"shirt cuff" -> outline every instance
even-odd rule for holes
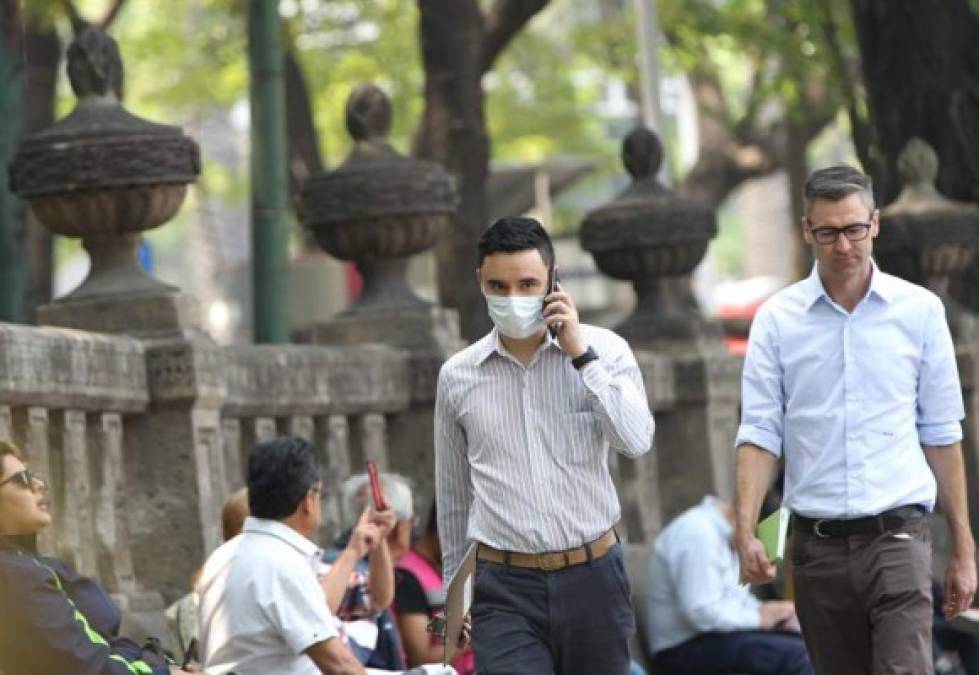
[[[580,369],[580,372],[583,382],[587,389],[593,393],[597,393],[607,388],[612,380],[612,376],[601,362],[597,360],[589,363]]]
[[[937,446],[944,446],[953,444],[962,440],[963,436],[961,425],[957,420],[951,422],[947,422],[927,424],[918,424],[917,426],[920,443],[924,445]]]
[[[779,435],[761,427],[750,425],[741,425],[736,436],[735,449],[746,443],[755,445],[765,450],[775,456],[776,458],[781,456],[782,446],[782,439]]]
[[[336,624],[331,618],[328,622],[316,619],[312,619],[308,625],[300,629],[285,632],[283,638],[295,654],[301,654],[314,645],[339,636]],[[324,612],[326,607],[324,602]]]

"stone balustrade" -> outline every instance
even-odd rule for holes
[[[135,339],[60,329],[26,327],[0,324],[0,436],[12,439],[23,448],[31,465],[48,480],[55,525],[40,539],[43,548],[73,563],[81,573],[100,577],[111,591],[123,593],[135,590],[125,511],[125,478],[123,471],[125,417],[144,413],[149,403],[146,375],[144,346]]]
[[[0,324],[0,438],[10,438],[23,447],[32,466],[49,481],[54,526],[41,537],[42,549],[70,561],[84,574],[99,577],[112,592],[137,595],[140,588],[160,590],[169,598],[180,593],[193,570],[219,542],[218,511],[225,496],[244,484],[246,455],[254,444],[284,433],[308,438],[320,451],[326,485],[324,538],[338,533],[343,515],[339,498],[341,482],[372,458],[383,468],[390,467],[388,418],[409,410],[416,396],[429,407],[434,397],[434,377],[417,378],[417,363],[407,352],[384,346],[340,347],[316,346],[242,346],[221,348],[206,340],[151,341],[68,329]],[[187,516],[175,523],[174,513]]]

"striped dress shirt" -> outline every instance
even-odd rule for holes
[[[582,324],[583,341],[593,347],[600,357],[577,371],[549,334],[526,368],[504,350],[496,330],[446,361],[438,378],[434,436],[439,527],[446,579],[455,572],[470,541],[477,541],[504,551],[538,553],[571,549],[600,536],[620,518],[620,505],[608,468],[609,446],[629,457],[641,456],[652,446],[654,426],[638,365],[627,343],[614,332]]]

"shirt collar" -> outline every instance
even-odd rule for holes
[[[702,500],[700,505],[709,515],[710,520],[726,542],[732,540],[733,534],[733,529],[731,525],[727,520],[719,507],[717,497],[707,494]]]
[[[319,559],[322,551],[314,543],[294,529],[279,521],[248,516],[245,521],[243,529],[244,533],[252,533],[271,536],[278,538],[291,546],[304,556]]]
[[[477,364],[481,365],[493,355],[496,354],[505,358],[507,357],[507,353],[500,339],[500,335],[497,328],[495,327],[475,345]],[[545,339],[543,344],[538,348],[538,352],[552,347],[559,348],[557,342],[551,335],[549,331],[545,331]]]
[[[873,294],[886,302],[890,302],[892,295],[892,288],[888,276],[880,271],[872,257],[870,261],[871,269],[871,282],[868,291],[868,295]],[[818,263],[814,263],[810,274],[804,283],[806,295],[806,309],[811,308],[821,297],[830,301],[818,273]]]

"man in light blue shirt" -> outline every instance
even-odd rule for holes
[[[648,617],[649,639],[657,672],[679,675],[704,675],[745,672],[755,675],[810,675],[812,670],[798,626],[793,603],[786,601],[761,601],[752,594],[748,586],[740,584],[738,559],[733,547],[734,512],[731,505],[708,494],[699,504],[676,517],[656,538],[650,560]]]
[[[953,346],[940,299],[931,292],[880,271],[871,259],[872,243],[880,228],[869,177],[846,165],[816,171],[806,183],[803,233],[817,261],[810,276],[771,297],[759,310],[751,329],[742,382],[742,422],[738,432],[736,541],[744,577],[756,583],[773,579],[775,570],[754,533],[760,507],[778,457],[784,454],[786,475],[785,504],[793,513],[793,569],[799,617],[814,666],[818,673],[931,673],[931,553],[927,514],[938,500],[947,518],[954,551],[945,576],[946,616],[954,616],[969,606],[976,587],[974,548],[967,512],[960,424],[964,411]]]

